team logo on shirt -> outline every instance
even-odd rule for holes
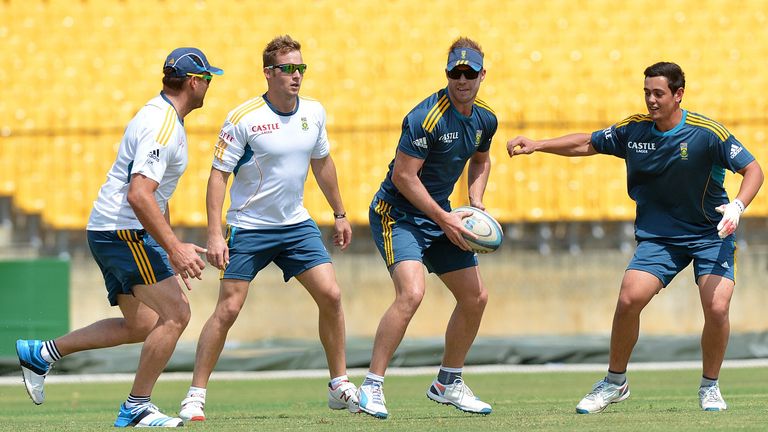
[[[475,142],[474,146],[477,147],[479,146],[482,135],[483,130],[476,130],[475,141]]]
[[[730,150],[730,158],[733,159],[742,151],[743,147],[732,144]]]
[[[680,155],[682,160],[687,160],[688,158],[688,144],[684,142],[680,144]]]
[[[301,127],[303,131],[308,131],[309,129],[308,122],[306,117],[301,117]]]

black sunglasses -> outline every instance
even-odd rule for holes
[[[267,69],[278,69],[282,72],[286,74],[293,74],[297,69],[302,76],[305,72],[308,66],[305,64],[280,64],[278,65],[274,65],[266,66]]]
[[[479,75],[481,71],[476,71],[473,69],[463,69],[455,68],[450,71],[446,70],[446,74],[448,78],[456,80],[461,78],[462,74],[467,80],[472,80],[476,79]]]

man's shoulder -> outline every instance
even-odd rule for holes
[[[420,124],[422,128],[428,132],[432,132],[436,126],[439,119],[443,116],[450,106],[450,101],[446,91],[443,89],[430,95],[419,103],[407,114],[406,119],[413,124]]]
[[[494,121],[497,121],[497,117],[495,112],[491,106],[485,101],[479,98],[475,98],[474,105],[473,103],[474,108],[479,110],[481,117],[488,118]]]
[[[653,120],[651,118],[649,114],[642,114],[638,113],[629,116],[616,123],[615,126],[616,128],[629,127],[649,127],[653,124]]]
[[[698,113],[687,111],[685,121],[686,126],[694,128],[705,135],[716,137],[719,141],[724,142],[731,136],[731,133],[720,123],[710,118]]]
[[[258,96],[250,99],[242,103],[228,113],[228,114],[225,120],[233,125],[237,125],[247,117],[257,112],[262,107],[266,106],[266,102],[262,96]]]

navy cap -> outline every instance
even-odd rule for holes
[[[211,66],[203,52],[196,48],[188,47],[183,47],[173,50],[167,57],[164,64],[164,68],[169,67],[173,68],[175,72],[174,75],[178,77],[185,77],[189,73],[193,73],[200,74],[206,72],[217,75],[223,75],[223,70],[217,67]]]
[[[483,68],[483,57],[480,52],[471,48],[454,48],[449,54],[446,70],[449,71],[453,70],[457,66],[464,65],[468,65],[474,70],[480,72]]]

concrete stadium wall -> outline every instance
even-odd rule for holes
[[[580,255],[558,254],[544,256],[528,251],[506,250],[480,257],[480,269],[491,297],[478,336],[609,334],[620,281],[630,256],[614,250],[584,252]],[[289,338],[312,339],[317,336],[317,310],[310,297],[296,280],[284,283],[279,269],[271,264],[253,282],[246,304],[229,336],[229,341],[251,341],[268,338]],[[342,288],[348,336],[371,337],[375,334],[379,318],[394,297],[394,289],[379,255],[338,253],[334,257],[338,279]],[[644,334],[699,334],[703,321],[698,293],[690,266],[656,297],[644,311],[641,330]],[[764,331],[768,329],[764,308],[768,301],[765,283],[768,278],[768,246],[755,246],[739,250],[736,287],[731,310],[732,332]],[[101,275],[89,256],[72,259],[70,328],[78,328],[105,317],[119,316],[119,310],[108,305]],[[425,299],[409,327],[406,337],[441,336],[455,302],[436,276],[428,275]],[[193,318],[181,340],[194,342],[216,303],[218,292],[218,272],[209,267],[205,271],[203,281],[195,281],[192,291],[187,293],[192,307]]]

